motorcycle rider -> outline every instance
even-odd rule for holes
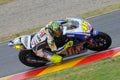
[[[57,63],[58,63],[62,61],[62,56],[58,55],[60,53],[67,48],[72,46],[73,45],[73,41],[70,41],[66,43],[66,44],[61,47],[57,48],[56,44],[54,38],[55,40],[55,37],[59,38],[60,37],[63,35],[63,28],[62,24],[67,22],[65,21],[64,20],[61,24],[59,21],[54,21],[50,22],[47,26],[46,24],[46,27],[42,28],[37,34],[35,34],[31,41],[31,46],[35,54],[38,56],[46,58],[52,62]],[[48,45],[51,50],[52,51],[44,50],[43,47],[47,45]]]

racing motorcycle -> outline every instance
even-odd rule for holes
[[[67,27],[67,25],[63,25],[63,32],[65,32],[65,36],[63,36],[59,38],[56,37],[55,40],[56,44],[57,42],[57,47],[59,47],[63,45],[69,41],[72,40],[74,42],[73,46],[68,48],[60,54],[63,58],[64,60],[64,58],[79,54],[83,54],[88,50],[97,51],[101,51],[105,50],[109,48],[112,42],[112,39],[111,38],[107,33],[99,31],[94,30],[94,29],[88,21],[84,19],[77,19],[78,21],[78,23],[75,23],[73,21],[73,24],[80,26],[76,28],[76,26],[71,25],[71,27]],[[19,55],[19,59],[24,65],[32,67],[39,67],[43,66],[49,62],[51,62],[46,59],[41,57],[36,56],[32,50],[33,49],[27,49],[27,48],[24,50],[20,50]],[[23,37],[29,38],[30,37],[34,36],[34,34],[30,34],[32,35],[24,35]],[[24,40],[22,45],[26,46],[27,40]],[[17,49],[20,47],[17,45],[16,45],[13,47]],[[49,47],[47,47],[43,49],[50,50]]]

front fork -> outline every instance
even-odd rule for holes
[[[91,36],[87,39],[86,43],[87,43],[92,46],[97,46],[94,44],[97,44],[93,37],[96,37],[99,33],[99,32],[95,30],[91,32]]]

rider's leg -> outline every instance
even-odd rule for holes
[[[40,57],[47,58],[49,60],[51,60],[52,55],[48,54],[45,54],[42,49],[38,49],[40,50],[33,50],[33,51],[36,55]]]
[[[54,63],[58,63],[62,61],[62,57],[59,55],[55,53],[54,54],[51,52],[46,50],[40,49],[36,51],[33,52],[37,55],[37,56],[45,58]]]

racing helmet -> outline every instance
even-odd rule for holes
[[[54,22],[50,22],[49,29],[50,29],[50,33],[54,36],[56,37],[60,37],[62,34],[63,27],[62,26],[59,22],[55,21]]]

